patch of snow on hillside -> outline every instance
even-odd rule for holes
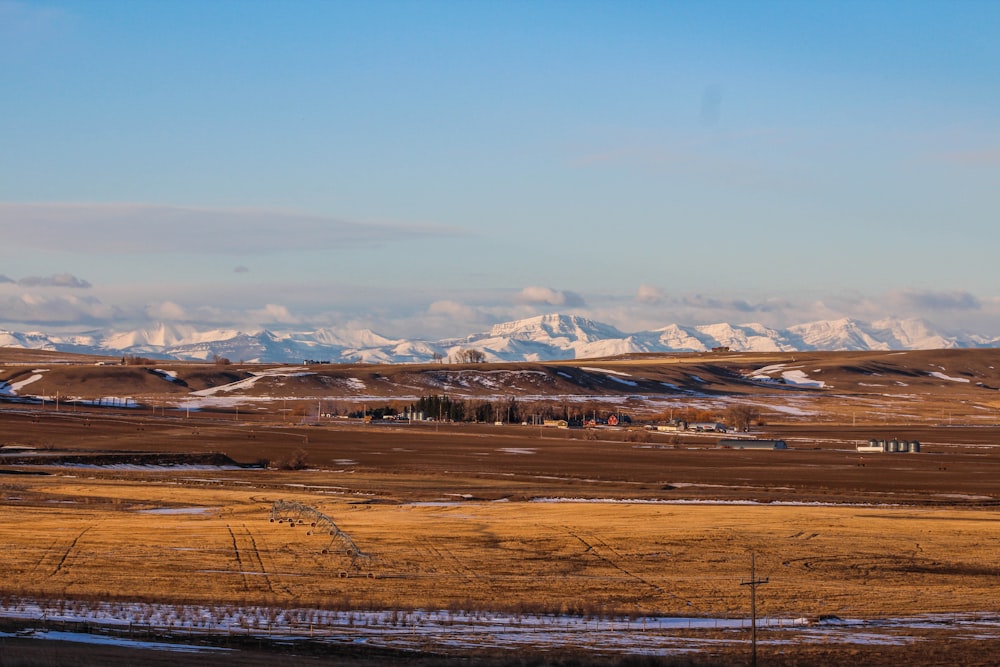
[[[770,374],[782,371],[786,368],[787,364],[776,364],[763,367],[755,371],[750,374],[750,379],[756,381],[771,382],[775,380],[770,375]]]
[[[966,378],[960,378],[952,377],[937,371],[935,371],[928,374],[939,379],[955,382],[968,383],[971,381]]]
[[[219,392],[228,392],[246,389],[250,388],[258,381],[264,378],[283,377],[301,377],[305,376],[316,375],[316,372],[301,371],[301,367],[281,367],[267,370],[251,372],[251,377],[231,383],[192,392],[191,395],[204,397],[211,396]]]
[[[607,375],[608,379],[628,386],[634,387],[638,385],[638,383],[634,381],[628,380],[611,375]]]
[[[598,368],[590,367],[581,367],[580,369],[584,371],[591,372],[596,372],[627,377],[631,377],[630,374],[624,372],[607,369]]]
[[[785,383],[790,385],[823,388],[826,386],[825,382],[817,380],[813,380],[808,377],[804,371],[797,370],[782,371],[782,377]]]
[[[795,416],[811,416],[817,414],[815,410],[809,410],[790,405],[783,405],[777,404],[775,405],[767,406],[772,410],[784,414]]]
[[[355,391],[361,391],[367,388],[363,381],[359,379],[354,377],[349,378],[345,378],[343,381],[348,387]]]
[[[160,369],[154,369],[152,372],[167,381],[174,382],[178,382],[177,372]]]
[[[262,373],[254,373],[250,378],[219,386],[191,392],[195,396],[212,396],[219,392],[229,392],[239,390],[247,389],[251,387],[259,380],[266,376]]]
[[[45,369],[41,370],[36,370],[32,372],[35,374],[28,378],[18,382],[7,384],[12,393],[17,393],[25,386],[42,379]]]

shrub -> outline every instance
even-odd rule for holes
[[[299,470],[304,469],[307,465],[308,454],[304,449],[298,448],[291,453],[279,463],[279,468],[286,470]]]

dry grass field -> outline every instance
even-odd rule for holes
[[[986,350],[895,354],[731,355],[612,360],[531,366],[554,383],[548,400],[630,401],[636,415],[689,406],[721,409],[735,401],[753,401],[766,416],[757,435],[786,439],[789,451],[719,451],[714,435],[459,424],[373,424],[290,416],[287,402],[374,400],[374,391],[359,397],[357,383],[405,386],[419,397],[421,368],[317,369],[317,375],[272,374],[227,393],[246,396],[187,412],[185,398],[262,371],[191,364],[155,366],[176,373],[182,384],[140,368],[7,358],[0,379],[21,386],[14,402],[0,403],[0,597],[0,616],[25,601],[57,601],[70,609],[95,601],[236,608],[307,609],[347,612],[437,610],[586,619],[684,618],[741,619],[749,615],[750,554],[755,553],[761,617],[888,620],[919,615],[997,614],[1000,603],[1000,429],[997,418],[1000,354]],[[774,634],[762,648],[770,664],[827,664],[852,660],[875,664],[988,664],[1000,636],[931,627],[903,632],[910,639],[874,649],[858,641],[780,642]],[[698,635],[696,653],[652,653],[681,664],[744,664],[746,632]],[[367,556],[352,559],[330,533],[271,519],[273,502],[292,501],[328,516]],[[920,454],[858,455],[853,445],[872,437],[920,440]],[[588,659],[639,659],[642,644],[613,651],[602,635],[580,649]],[[747,380],[770,366],[772,375],[800,367],[825,387]],[[141,408],[96,407],[65,398],[141,397]],[[442,662],[453,655],[512,660],[427,641]],[[36,649],[13,650],[14,640],[0,645],[3,665]],[[302,470],[279,469],[298,449],[308,456]],[[430,654],[411,650],[392,659],[414,662]],[[570,652],[538,654],[555,665]],[[502,391],[479,383],[469,396]],[[46,397],[45,403],[21,400],[28,394]]]

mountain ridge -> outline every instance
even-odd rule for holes
[[[603,357],[634,353],[701,352],[716,348],[752,352],[908,350],[995,347],[1000,340],[969,333],[951,335],[940,332],[924,320],[887,318],[870,323],[850,318],[817,321],[776,329],[758,323],[690,325],[672,323],[657,329],[627,333],[611,325],[578,316],[553,313],[493,325],[488,331],[438,340],[390,338],[368,329],[323,328],[306,331],[277,333],[266,329],[243,331],[235,329],[199,330],[193,326],[157,323],[149,327],[127,331],[95,331],[61,336],[35,332],[0,331],[0,346],[29,349],[109,355],[140,355],[179,360],[208,360],[219,357],[248,362],[299,363],[306,359],[335,362],[416,363],[457,357],[460,351],[473,348],[483,353],[486,361],[547,361]]]

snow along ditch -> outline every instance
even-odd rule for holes
[[[16,597],[0,597],[0,617],[42,626],[17,633],[45,639],[77,641],[69,634],[44,629],[44,623],[86,623],[93,632],[130,631],[171,634],[174,647],[181,636],[230,635],[307,641],[352,642],[401,649],[533,648],[551,650],[584,648],[606,653],[637,654],[679,654],[722,644],[745,644],[749,618],[543,614],[430,610],[333,610],[225,605],[177,605],[123,602],[45,601]],[[877,619],[807,618],[788,616],[758,618],[758,628],[766,631],[761,643],[848,643],[870,645],[896,645],[920,641],[920,636],[906,634],[908,630],[951,629],[957,638],[968,640],[1000,639],[1000,615],[994,612],[954,614],[933,614]],[[718,630],[734,633],[724,638],[691,636],[689,630]]]

